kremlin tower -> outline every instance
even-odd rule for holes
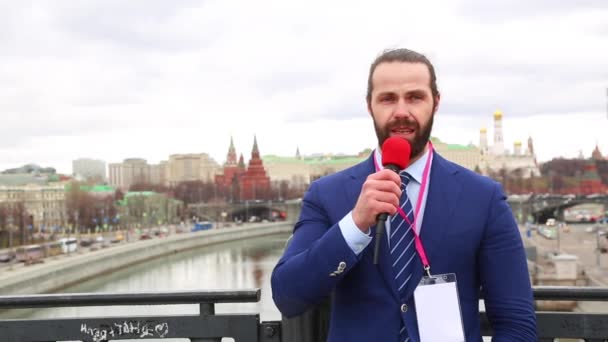
[[[234,145],[233,139],[231,136],[229,150],[227,154],[226,162],[223,167],[223,173],[215,175],[215,183],[220,194],[226,194],[230,202],[238,202],[240,199],[240,179],[245,172],[245,168],[240,166],[242,159],[242,154],[239,162],[237,165],[236,152]]]
[[[494,113],[494,136],[493,153],[498,156],[505,154],[504,145],[503,135],[502,122],[502,112],[498,110]]]
[[[520,141],[515,141],[513,145],[513,152],[508,151],[505,147],[503,127],[503,113],[498,110],[493,113],[494,123],[494,130],[493,145],[489,146],[489,140],[486,128],[481,128],[479,132],[479,154],[477,164],[477,169],[484,174],[494,174],[506,171],[508,173],[515,171],[520,174],[525,178],[533,176],[540,176],[540,171],[536,162],[532,138],[528,138],[527,147]]]
[[[603,154],[600,152],[598,144],[596,142],[596,146],[592,153],[592,157],[590,157],[594,160],[602,160],[605,158],[601,155]]]
[[[585,161],[584,170],[579,186],[579,193],[586,194],[603,193],[608,189],[602,182],[599,176],[595,160],[591,159]]]
[[[256,136],[254,136],[254,144],[248,168],[242,178],[242,200],[260,199],[263,200],[270,198],[270,179],[266,174],[260,155]]]
[[[481,151],[483,155],[487,155],[488,153],[488,147],[487,132],[486,128],[481,128],[480,131],[480,143],[479,143]]]
[[[236,152],[232,137],[231,139],[226,161],[223,168],[223,173],[215,176],[215,182],[219,192],[225,194],[230,202],[237,202],[245,200],[265,200],[269,198],[270,194],[270,180],[266,173],[261,159],[257,142],[257,137],[254,136],[254,143],[248,168],[245,164],[243,154],[241,154],[237,163]]]

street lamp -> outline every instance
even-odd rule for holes
[[[9,226],[9,245],[10,253],[14,256],[16,257],[16,254],[12,248],[12,238],[13,224],[14,220],[12,214],[9,214],[8,219],[7,217],[7,222]],[[13,269],[12,262],[9,269],[10,270],[12,270]]]
[[[595,231],[596,239],[596,265],[599,269],[601,265],[600,264],[601,253],[600,238],[600,229],[598,229]]]
[[[13,224],[14,220],[12,214],[8,216],[7,220],[9,231],[9,249],[12,248],[12,236]]]
[[[227,214],[228,213],[224,211],[221,213],[222,221],[223,222],[225,222],[221,225],[224,225],[226,220]]]
[[[66,243],[68,253],[68,257],[69,256],[71,252],[70,250],[71,248],[69,244],[70,234],[70,227],[68,227],[68,231]],[[79,231],[78,226],[78,222],[79,214],[77,210],[74,211],[74,215],[75,227],[76,231]]]

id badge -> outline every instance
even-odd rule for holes
[[[448,274],[434,275],[430,277],[424,276],[415,290],[414,295],[418,325],[421,342],[433,342],[437,341],[450,342],[464,342],[465,340],[456,280],[456,276],[453,272]]]

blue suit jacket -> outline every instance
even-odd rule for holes
[[[368,341],[397,342],[402,319],[413,341],[419,341],[413,293],[423,274],[422,264],[417,261],[404,298],[399,297],[392,273],[386,238],[384,235],[378,265],[373,264],[374,239],[359,256],[355,255],[343,238],[338,223],[354,207],[366,177],[374,172],[373,154],[369,159],[348,169],[320,179],[312,183],[303,200],[301,215],[295,226],[292,239],[272,273],[273,298],[280,311],[288,317],[300,314],[333,293],[329,337],[328,341]],[[480,341],[479,301],[480,287],[484,291],[486,311],[494,330],[494,341],[536,341],[536,324],[533,300],[524,250],[517,225],[499,184],[448,161],[435,153],[431,170],[429,190],[420,236],[426,251],[433,274],[456,273],[463,323],[467,341]],[[347,267],[339,274],[334,274],[341,262]],[[400,309],[404,302],[409,309],[404,313]]]

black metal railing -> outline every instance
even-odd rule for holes
[[[281,342],[281,322],[260,322],[259,314],[215,314],[215,303],[237,303],[258,302],[260,298],[260,289],[240,291],[171,292],[145,293],[77,294],[61,294],[14,296],[0,296],[0,309],[11,309],[90,306],[194,304],[200,305],[199,315],[148,316],[136,317],[127,315],[120,317],[102,317],[14,320],[0,320],[0,340],[4,342],[57,341],[74,340],[100,342],[109,340],[163,338],[187,338],[194,342],[219,342],[224,337],[229,337],[238,342]]]
[[[601,342],[608,341],[608,304],[607,302],[605,313],[536,311],[539,342],[553,341],[558,338],[581,339],[588,342]],[[320,307],[312,309],[300,316],[289,319],[283,319],[282,326],[284,341],[295,342],[312,342],[325,341],[327,336],[330,306],[329,300],[326,300]],[[534,299],[545,301],[599,301],[608,302],[608,292],[608,288],[592,287],[568,287],[538,286],[533,289]],[[481,331],[483,336],[492,336],[492,330],[485,313],[481,312]]]
[[[159,338],[187,338],[194,342],[219,342],[225,336],[237,342],[312,342],[325,341],[329,325],[330,306],[328,302],[296,318],[265,322],[261,322],[258,314],[215,314],[215,304],[256,302],[260,301],[260,289],[239,291],[174,292],[90,294],[65,294],[10,296],[0,296],[0,310],[13,309],[57,307],[191,304],[197,304],[201,307],[198,315],[144,316],[98,317],[49,319],[0,320],[0,341],[5,342],[40,342],[74,340],[100,342],[110,340]],[[566,312],[537,311],[538,335],[541,342],[553,341],[557,338],[582,339],[589,342],[608,341],[608,313]],[[597,301],[608,302],[608,288],[588,287],[534,287],[535,300],[552,301]],[[481,314],[483,336],[491,336],[493,331],[484,313]]]

